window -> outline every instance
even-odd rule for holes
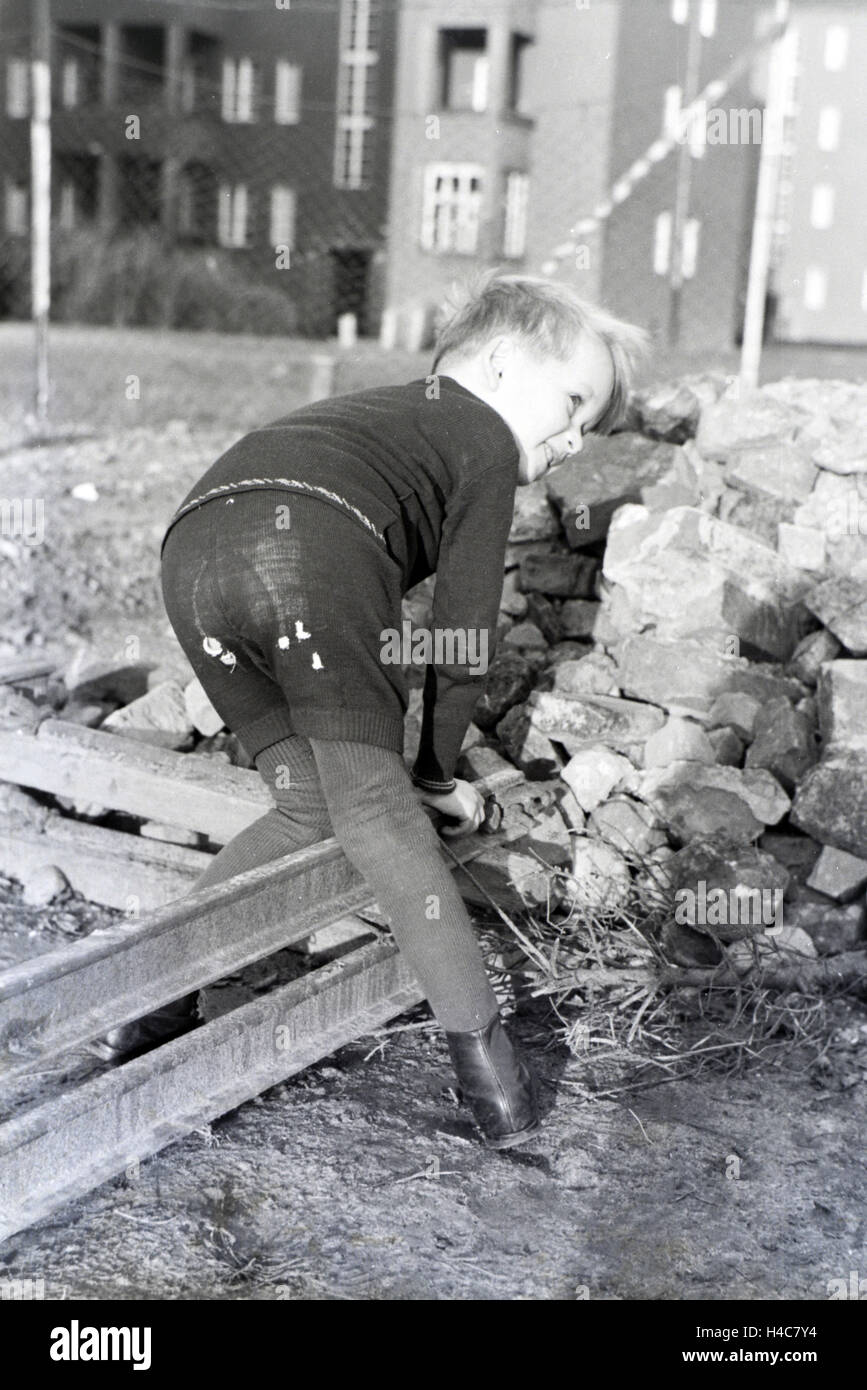
[[[338,113],[333,178],[336,187],[346,189],[362,189],[370,183],[372,150],[368,137],[375,125],[372,109],[375,86],[375,68],[379,54],[371,47],[378,22],[378,0],[342,0],[340,44],[340,65],[338,75]]]
[[[220,245],[229,248],[241,248],[247,246],[248,230],[248,190],[245,184],[230,185],[223,182],[220,187],[218,210],[218,238]]]
[[[818,184],[813,187],[811,203],[811,225],[818,230],[827,230],[833,225],[834,215],[834,187],[827,184]]]
[[[71,57],[63,60],[61,71],[61,105],[66,109],[76,108],[81,102],[81,68],[78,58]]]
[[[825,39],[824,62],[827,71],[840,71],[845,68],[848,54],[848,29],[841,25],[829,25],[826,30]]]
[[[861,296],[861,308],[867,313],[867,270],[865,270],[862,277]]]
[[[29,231],[29,198],[27,184],[21,181],[7,178],[5,188],[5,224],[6,232],[11,235],[26,236]]]
[[[481,112],[487,108],[489,66],[487,52],[487,31],[483,29],[443,29],[441,33],[441,105],[448,110]]]
[[[681,127],[681,108],[682,92],[680,86],[674,85],[666,89],[664,94],[663,135],[667,138],[677,138]]]
[[[654,273],[661,276],[668,274],[670,267],[672,232],[672,216],[670,211],[665,211],[656,218],[653,253],[653,267]]]
[[[186,60],[182,65],[181,71],[180,96],[181,111],[187,115],[195,111],[197,78],[196,67],[192,61]]]
[[[29,94],[30,82],[28,60],[20,58],[9,58],[6,67],[6,115],[11,118],[26,118],[29,114]]]
[[[421,240],[422,249],[440,253],[475,254],[478,250],[482,193],[483,168],[479,165],[467,164],[430,164],[425,171]]]
[[[810,266],[806,268],[804,283],[804,304],[807,309],[814,311],[821,310],[825,306],[827,295],[827,273],[824,267],[818,266]]]
[[[269,241],[273,247],[287,246],[290,250],[294,249],[296,198],[294,189],[285,185],[273,185],[271,192],[270,223]]]
[[[508,174],[506,182],[506,195],[503,252],[504,256],[511,258],[519,258],[524,256],[526,248],[529,178],[527,174],[515,171]]]
[[[687,23],[689,16],[689,0],[672,0],[671,7],[671,17],[674,22],[681,25]]]
[[[256,119],[256,105],[259,75],[253,60],[247,57],[238,59],[225,59],[223,66],[222,108],[222,119],[228,123],[253,123]]]
[[[717,0],[701,0],[699,15],[699,31],[703,38],[712,38],[716,30],[717,10]]]
[[[65,180],[61,183],[58,204],[58,221],[62,231],[73,231],[77,224],[77,209],[76,186],[71,180]]]
[[[510,55],[507,100],[507,109],[518,112],[523,111],[524,103],[525,71],[526,57],[532,40],[528,37],[517,33],[512,33],[510,41]]]
[[[838,107],[828,106],[820,109],[817,141],[819,149],[825,152],[832,152],[838,149],[840,140],[841,120],[841,111]]]
[[[684,225],[682,244],[682,274],[685,280],[692,279],[696,272],[698,260],[701,222],[696,218],[687,218]]]
[[[702,158],[706,155],[708,122],[708,110],[706,101],[698,101],[695,106],[693,113],[688,123],[690,153],[695,158]]]
[[[301,68],[284,60],[277,60],[275,75],[275,100],[274,119],[277,124],[294,124],[300,120],[300,104]]]

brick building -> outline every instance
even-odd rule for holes
[[[690,22],[697,26],[697,89],[726,70],[733,56],[753,45],[761,4],[746,0],[719,6],[711,0],[486,0],[401,0],[399,23],[386,300],[404,336],[417,335],[422,319],[474,265],[494,264],[539,273],[579,220],[605,199],[618,179],[674,119],[683,100]],[[713,345],[731,344],[740,325],[759,144],[724,141],[695,141],[689,158],[691,190],[684,242],[686,282],[682,294],[682,341]],[[670,307],[668,263],[678,155],[675,150],[571,257],[560,261],[556,273],[623,314],[665,335]],[[726,95],[726,106],[748,107],[752,101],[748,71]]]
[[[380,0],[337,0],[336,4],[233,5],[225,0],[52,0],[53,76],[54,218],[63,231],[95,223],[105,232],[151,223],[171,241],[230,248],[256,279],[279,286],[296,305],[301,331],[332,332],[339,312],[355,311],[362,324],[378,323],[390,129],[376,112],[391,109],[395,12]],[[3,179],[3,229],[7,239],[27,235],[29,160],[28,0],[1,0],[0,37],[4,60],[0,74],[0,175]],[[277,247],[286,248],[277,277]]]
[[[867,344],[867,99],[864,92],[864,75],[867,70],[867,14],[862,3],[806,3],[795,4],[792,17],[796,32],[796,61],[789,127],[790,153],[783,172],[781,218],[774,276],[777,303],[776,336],[782,341]]]

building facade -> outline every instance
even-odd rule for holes
[[[255,10],[217,0],[52,0],[53,54],[53,215],[60,232],[93,226],[108,234],[150,224],[169,242],[222,248],[248,267],[251,283],[278,286],[296,308],[300,332],[332,333],[340,313],[354,312],[363,331],[379,322],[391,124],[378,113],[391,110],[394,57],[394,10],[380,0],[339,0],[331,5],[275,4]],[[0,136],[4,237],[26,237],[28,225],[29,139],[28,0],[5,0],[0,9],[0,42],[3,48]]]
[[[863,86],[867,63],[867,14],[862,3],[796,3],[792,17],[796,32],[796,65],[789,129],[790,147],[784,169],[777,252],[773,279],[776,298],[775,335],[780,341],[867,345],[867,97]]]
[[[722,5],[713,0],[591,0],[402,0],[399,23],[386,298],[393,319],[411,339],[454,283],[484,264],[539,274],[572,238],[572,228],[609,197],[624,172],[663,134],[686,101],[690,42],[694,42],[693,92],[726,71],[734,55],[751,50],[762,5],[751,0]],[[684,285],[679,297],[680,342],[729,346],[740,327],[760,137],[754,125],[746,139],[733,139],[719,125],[706,127],[707,139],[690,138],[685,170],[676,149],[571,251],[557,258],[556,275],[665,338],[671,314],[671,233],[679,176],[690,184],[682,244]],[[752,102],[749,66],[726,94],[726,105],[749,110]]]

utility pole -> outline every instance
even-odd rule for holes
[[[40,424],[47,420],[50,389],[48,353],[48,330],[51,288],[50,270],[51,230],[51,31],[50,0],[32,0],[31,63],[31,299],[36,338],[36,370],[35,413]]]
[[[684,237],[690,206],[692,166],[689,131],[685,129],[681,134],[677,166],[677,178],[673,219],[669,287],[668,346],[676,346],[680,340],[683,281]],[[699,4],[693,0],[690,7],[686,70],[683,89],[682,108],[689,108],[699,93],[702,43]]]

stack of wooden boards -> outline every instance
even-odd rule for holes
[[[336,924],[367,943],[183,1036],[20,1114],[0,1126],[0,1240],[139,1160],[400,1014],[423,998],[388,936],[370,941],[371,925],[355,913],[376,911],[368,890],[333,838],[203,892],[188,892],[210,853],[76,820],[31,795],[35,791],[190,830],[216,844],[224,843],[268,809],[269,795],[256,773],[48,717],[0,730],[0,781],[10,791],[0,827],[1,871],[20,878],[26,865],[54,864],[83,895],[126,910],[123,921],[0,973],[0,1080],[17,1078],[118,1025]],[[477,784],[496,812],[497,830],[450,843],[454,857],[501,875],[504,891],[509,887],[509,843],[525,835],[541,793],[505,763]],[[456,869],[460,890],[477,899],[478,890]]]

